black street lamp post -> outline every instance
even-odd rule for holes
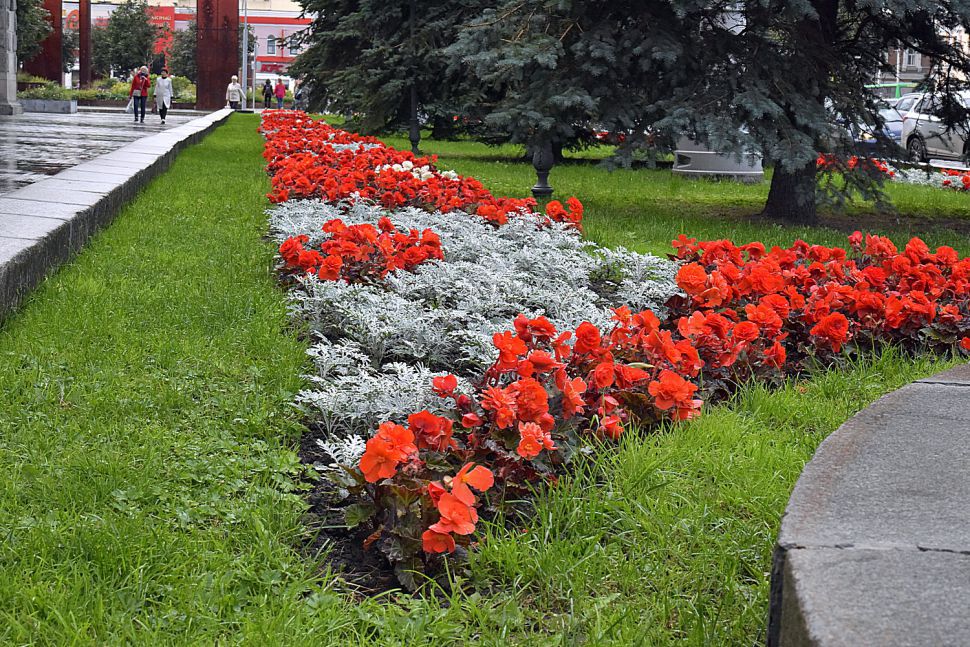
[[[553,193],[553,187],[549,185],[548,180],[549,174],[554,164],[554,159],[551,142],[547,139],[540,142],[536,147],[533,153],[532,162],[537,174],[537,182],[531,189],[533,195],[536,199],[549,198]]]
[[[410,0],[410,4],[409,26],[410,32],[411,66],[410,109],[409,138],[411,145],[411,152],[415,155],[419,155],[420,131],[420,126],[418,120],[418,96],[415,77],[416,72],[415,25],[415,0]]]

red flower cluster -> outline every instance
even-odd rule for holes
[[[963,171],[951,169],[941,169],[940,172],[948,178],[942,181],[942,185],[949,188],[960,191],[970,191],[970,171]]]
[[[891,170],[887,163],[881,160],[873,158],[861,158],[857,156],[851,156],[847,160],[843,160],[832,154],[824,154],[819,154],[815,164],[819,170],[830,171],[855,170],[859,169],[872,172],[878,172],[890,178],[895,177],[895,171]]]
[[[419,232],[413,229],[405,233],[399,232],[387,217],[379,219],[377,228],[370,224],[346,225],[341,219],[333,219],[323,225],[323,230],[331,237],[322,243],[319,250],[307,249],[308,236],[304,235],[288,238],[279,248],[286,270],[294,272],[313,273],[323,280],[344,280],[350,282],[362,282],[382,278],[390,271],[401,269],[409,270],[430,259],[442,259],[443,255],[439,236],[429,229]]]
[[[700,383],[708,400],[724,397],[750,378],[777,381],[820,360],[829,361],[848,348],[888,341],[906,345],[929,344],[970,351],[970,259],[959,259],[955,251],[944,246],[932,252],[916,238],[900,253],[890,239],[857,233],[850,237],[853,256],[843,249],[809,245],[800,241],[786,249],[767,249],[760,243],[737,246],[727,240],[702,242],[682,236],[673,243],[683,263],[676,280],[687,296],[672,299],[665,322],[648,311],[634,313],[624,306],[614,310],[614,326],[607,332],[585,322],[573,331],[559,331],[544,317],[517,316],[512,330],[493,335],[498,357],[474,395],[455,395],[455,378],[438,378],[433,387],[440,396],[455,401],[452,416],[419,415],[434,419],[432,441],[418,441],[418,450],[395,475],[377,483],[379,501],[403,487],[431,488],[432,473],[416,481],[416,475],[442,456],[456,465],[471,462],[488,467],[504,493],[542,479],[554,479],[558,469],[576,449],[579,434],[586,432],[616,440],[628,422],[649,426],[663,419],[686,420],[700,414]],[[434,527],[471,529],[477,516],[474,500],[458,510],[450,499],[446,509],[436,506],[441,522],[426,513],[425,552],[448,552],[455,546]],[[369,446],[360,469],[376,463]],[[383,445],[375,445],[376,458],[382,456]],[[457,514],[466,525],[453,525]]]
[[[533,198],[519,199],[493,196],[477,179],[455,175],[447,176],[436,170],[436,156],[416,157],[410,152],[395,150],[370,137],[362,137],[331,127],[323,121],[313,120],[301,112],[281,111],[264,116],[260,129],[267,141],[264,153],[274,190],[268,196],[273,203],[302,198],[319,198],[330,202],[356,197],[378,202],[387,208],[410,206],[445,212],[460,210],[476,214],[498,225],[505,224],[509,214],[534,210],[536,202]],[[579,227],[583,206],[573,197],[566,211],[559,202],[551,202],[546,216],[551,220],[571,223]]]
[[[678,258],[688,261],[678,273],[677,282],[690,299],[678,307],[683,314],[692,309],[714,310],[728,317],[750,322],[784,345],[783,350],[793,360],[839,352],[848,344],[869,347],[876,342],[894,342],[912,348],[923,343],[951,349],[970,328],[970,259],[960,259],[954,249],[942,246],[933,253],[921,239],[913,238],[900,253],[890,239],[856,232],[849,239],[851,251],[808,244],[800,240],[787,250],[775,247],[768,251],[759,242],[738,247],[727,241],[697,242],[682,236],[675,244]],[[793,369],[802,368],[800,360]]]

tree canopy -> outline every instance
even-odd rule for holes
[[[398,126],[407,121],[411,84],[416,84],[422,112],[433,122],[452,121],[454,116],[463,114],[481,98],[481,93],[456,59],[445,54],[444,49],[452,43],[462,25],[480,13],[486,4],[480,0],[429,0],[415,3],[414,36],[412,40],[410,28],[411,3],[407,0],[299,0],[305,12],[316,17],[302,39],[305,48],[291,67],[289,73],[313,81],[308,85],[310,105],[329,104],[331,110],[359,113],[364,129],[372,131]]]
[[[122,76],[143,65],[150,65],[153,59],[153,47],[159,35],[159,29],[151,23],[146,0],[127,0],[117,7],[111,15],[106,26],[101,30],[95,30],[94,47],[95,51],[96,67],[106,66]]]
[[[50,14],[43,6],[42,0],[19,0],[16,4],[16,16],[17,58],[21,61],[29,61],[40,53],[43,41],[52,30],[49,20]]]

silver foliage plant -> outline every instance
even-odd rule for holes
[[[317,369],[310,388],[300,393],[299,401],[317,411],[322,424],[333,436],[368,435],[384,420],[404,422],[408,414],[425,409],[436,411],[444,402],[430,391],[433,376],[452,373],[475,381],[496,358],[491,335],[509,329],[516,314],[545,315],[561,330],[573,329],[586,320],[608,330],[613,307],[626,304],[636,311],[649,308],[662,317],[666,300],[678,292],[674,279],[678,265],[671,261],[622,249],[611,250],[595,245],[564,224],[548,224],[539,216],[525,213],[510,217],[508,224],[497,228],[476,215],[456,211],[445,214],[410,207],[388,210],[359,199],[341,202],[295,201],[280,204],[269,210],[271,235],[278,243],[296,235],[307,235],[313,247],[328,238],[321,228],[324,222],[338,217],[348,224],[376,223],[384,215],[400,230],[429,228],[440,236],[445,260],[426,262],[412,271],[393,271],[381,285],[348,284],[304,275],[293,292],[291,310],[320,340],[309,351]],[[471,385],[464,380],[459,389],[470,393]]]

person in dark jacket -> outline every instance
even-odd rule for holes
[[[264,109],[270,109],[274,95],[274,89],[272,84],[270,80],[266,79],[262,90],[264,101]]]
[[[142,66],[133,77],[129,95],[133,105],[134,121],[144,123],[146,109],[147,99],[151,85],[151,81],[147,66]]]

